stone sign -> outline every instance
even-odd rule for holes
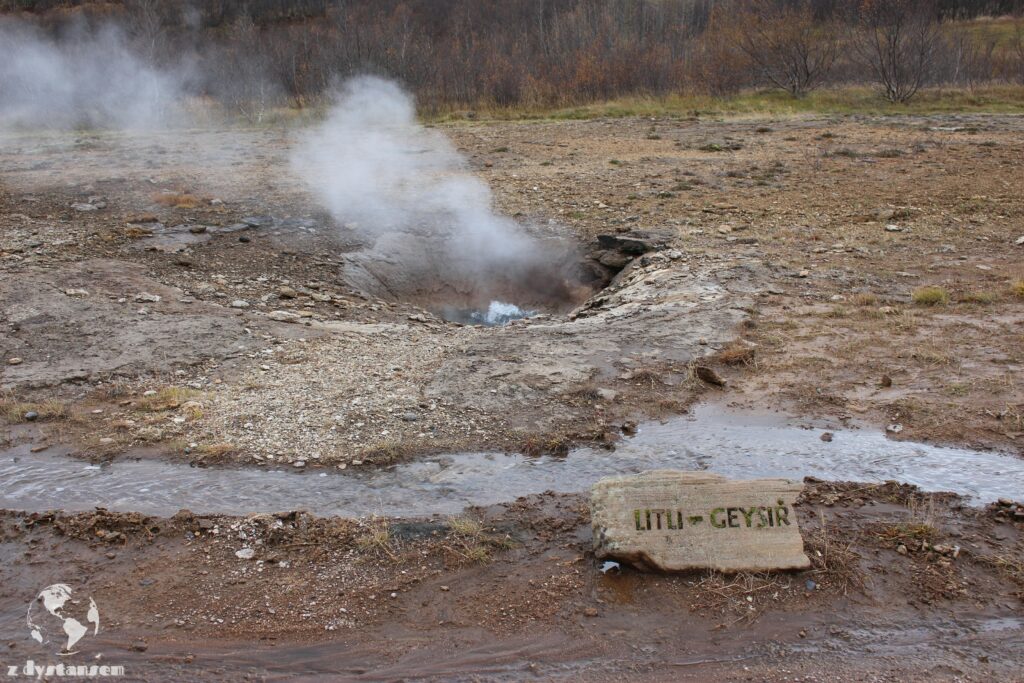
[[[804,552],[793,504],[803,487],[802,483],[783,479],[732,481],[716,474],[659,470],[632,476],[601,479],[591,490],[591,510],[596,558],[620,560],[641,568],[667,571],[706,568],[724,571],[750,571],[806,568],[811,564]]]

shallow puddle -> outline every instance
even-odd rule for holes
[[[891,479],[915,484],[928,491],[954,491],[971,497],[976,504],[1000,497],[1019,497],[1024,487],[1024,459],[1009,455],[888,440],[883,433],[865,430],[834,430],[831,443],[820,440],[821,430],[791,426],[778,417],[725,411],[715,406],[698,406],[692,414],[642,426],[637,435],[620,443],[615,451],[579,447],[564,457],[549,456],[532,458],[517,454],[470,453],[439,456],[374,472],[307,472],[230,468],[195,468],[185,464],[148,459],[93,466],[58,453],[29,453],[27,444],[0,455],[0,507],[34,511],[53,509],[84,510],[99,506],[114,510],[169,516],[184,507],[198,513],[242,514],[304,509],[321,516],[421,516],[458,513],[467,506],[493,504],[544,491],[581,492],[601,477],[661,468],[711,471],[736,478],[813,476],[824,479],[872,482]]]

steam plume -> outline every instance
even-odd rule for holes
[[[345,83],[325,121],[302,135],[292,157],[293,167],[337,221],[353,224],[364,237],[377,238],[377,249],[393,252],[380,254],[383,258],[410,257],[419,252],[419,273],[472,287],[486,279],[510,277],[510,269],[526,269],[539,263],[538,245],[517,223],[494,213],[489,186],[471,174],[466,161],[442,133],[425,128],[417,122],[413,98],[394,83],[374,77],[358,77]],[[408,247],[410,239],[420,245],[414,251]]]
[[[82,27],[73,28],[58,41],[47,36],[27,23],[8,21],[0,24],[0,45],[4,46],[0,69],[0,128],[22,127],[71,128],[83,127],[130,128],[151,128],[164,125],[180,114],[183,72],[173,73],[160,70],[132,54],[121,31],[111,24],[92,32]]]

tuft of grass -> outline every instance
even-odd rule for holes
[[[829,311],[825,313],[825,317],[830,318],[846,318],[849,314],[846,308],[842,306],[833,306]]]
[[[874,293],[866,292],[861,292],[856,294],[852,298],[852,303],[858,306],[875,306],[878,302],[878,297]]]
[[[184,404],[201,397],[203,392],[185,387],[170,386],[158,390],[156,394],[149,396],[144,396],[135,404],[138,410],[150,412],[159,412],[178,409]]]
[[[937,537],[937,530],[933,525],[922,521],[911,521],[909,522],[892,524],[884,526],[878,533],[880,539],[896,545],[900,543],[906,544],[915,540],[918,544],[922,541],[931,541]]]
[[[159,205],[172,208],[187,209],[195,209],[203,203],[203,198],[197,196],[187,192],[159,192],[151,195],[151,200],[155,203]]]
[[[482,533],[483,527],[479,521],[473,518],[464,516],[462,517],[451,517],[447,520],[449,529],[455,534],[463,536],[477,537]]]
[[[505,146],[501,146],[496,148],[491,151],[494,153],[505,153],[509,152],[509,147]]]
[[[631,381],[644,384],[649,384],[652,389],[657,385],[663,384],[662,374],[657,371],[649,368],[641,368],[632,373]]]
[[[960,301],[964,303],[968,303],[985,305],[992,304],[996,299],[996,294],[989,292],[971,292],[961,297]]]
[[[199,451],[203,454],[212,457],[217,458],[225,456],[235,451],[235,447],[233,444],[225,442],[205,445],[200,446]]]
[[[1011,290],[1014,296],[1020,298],[1024,298],[1024,280],[1017,280],[1012,286]]]
[[[446,549],[463,561],[475,564],[480,564],[488,562],[492,559],[494,550],[506,550],[515,546],[514,541],[507,535],[502,536],[496,534],[488,533],[483,524],[477,519],[467,516],[449,517],[447,523],[450,533]]]
[[[383,441],[361,450],[355,459],[367,463],[372,463],[378,465],[386,465],[406,458],[416,452],[416,443],[395,438]]]
[[[385,518],[374,516],[368,520],[360,523],[360,529],[355,541],[357,547],[364,552],[382,552],[393,560],[397,560],[397,555],[395,554],[394,541],[391,534],[390,526]]]
[[[64,419],[69,417],[70,411],[67,405],[55,400],[50,400],[38,402],[22,402],[6,397],[0,399],[0,412],[7,423],[15,424],[25,422],[25,413],[34,412],[38,414],[37,420],[47,420]]]
[[[987,565],[1008,576],[1012,580],[1020,585],[1024,585],[1024,562],[1010,553],[995,555],[972,554],[973,559],[982,564]]]
[[[912,299],[915,304],[925,306],[946,305],[949,301],[949,294],[945,289],[935,286],[923,286],[914,290],[912,294]]]
[[[129,238],[134,239],[150,236],[153,234],[153,230],[149,228],[135,225],[129,225],[124,231],[125,236]]]
[[[720,362],[727,365],[750,365],[754,362],[756,353],[754,348],[738,342],[732,344],[718,352],[716,359]]]

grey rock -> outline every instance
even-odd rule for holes
[[[638,236],[604,234],[598,236],[598,245],[604,249],[617,251],[624,254],[637,255],[643,254],[658,249],[654,241],[646,237]]]
[[[288,323],[297,323],[301,320],[301,316],[299,314],[289,311],[279,310],[275,310],[268,313],[268,317],[272,320]]]

